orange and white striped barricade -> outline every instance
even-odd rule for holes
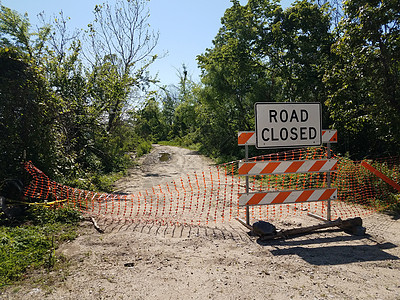
[[[269,174],[280,174],[299,173],[328,172],[337,170],[337,159],[320,159],[318,160],[306,160],[284,161],[275,161],[253,162],[239,162],[239,167],[238,172],[240,176],[249,176]]]
[[[256,143],[256,136],[254,131],[243,131],[238,133],[238,144],[239,146],[250,145],[255,145]]]
[[[239,206],[263,205],[280,204],[298,203],[309,202],[322,201],[333,200],[337,199],[337,188],[326,188],[324,189],[295,190],[283,191],[272,191],[248,193],[243,193],[239,194]]]
[[[331,200],[337,199],[337,189],[331,188],[331,178],[330,173],[337,170],[337,160],[331,158],[330,147],[332,143],[338,143],[337,130],[322,130],[322,143],[327,145],[327,159],[311,160],[285,161],[248,162],[248,146],[256,146],[256,135],[255,131],[242,131],[238,133],[238,146],[245,146],[246,157],[244,162],[239,162],[239,176],[246,176],[246,193],[239,194],[239,206],[246,206],[246,217],[248,225],[249,223],[249,213],[248,206],[253,205],[261,205],[304,202],[319,201],[327,201],[327,220],[331,221]],[[248,182],[249,176],[269,174],[307,173],[308,173],[310,172],[327,173],[327,189],[284,191],[274,191],[251,193],[249,191]],[[313,216],[323,219],[323,217]]]
[[[322,130],[322,143],[330,144],[331,143],[337,143],[337,130]]]
[[[319,173],[332,172],[337,170],[337,159],[321,159],[319,160],[307,160],[285,161],[249,162],[239,162],[239,176],[252,176],[270,174],[310,173]],[[329,187],[325,189],[297,190],[293,191],[281,191],[250,193],[246,192],[239,195],[239,205],[257,205],[280,204],[317,201],[323,201],[335,199],[337,198],[337,189]]]

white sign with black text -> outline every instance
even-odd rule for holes
[[[275,148],[303,147],[310,146],[320,146],[322,142],[321,107],[321,103],[293,102],[259,102],[255,104],[256,130],[256,148],[260,149]]]

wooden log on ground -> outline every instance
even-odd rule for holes
[[[237,221],[250,230],[253,231],[253,227],[252,226],[247,224],[246,221],[243,220],[239,218],[236,218]]]
[[[306,227],[291,229],[278,231],[275,235],[269,235],[261,236],[260,239],[262,241],[274,239],[279,238],[285,238],[296,235],[303,234],[312,233],[318,230],[333,227],[338,227],[344,230],[349,233],[356,234],[356,232],[362,232],[361,227],[362,229],[362,219],[359,217],[345,220],[337,219],[337,220],[320,224]],[[365,229],[364,232],[365,234]]]

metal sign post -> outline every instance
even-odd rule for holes
[[[249,208],[248,204],[246,207],[246,224],[249,225],[250,225]],[[248,162],[248,144],[246,144],[245,147],[245,162]],[[250,177],[246,176],[246,193],[249,193],[249,178]]]
[[[328,199],[327,204],[327,221],[331,221],[331,199]],[[329,171],[327,174],[327,187],[328,189],[331,188],[331,175]],[[327,143],[327,158],[329,159],[331,158],[330,143]]]

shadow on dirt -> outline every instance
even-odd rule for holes
[[[97,221],[99,226],[105,233],[109,233],[125,231],[131,231],[163,237],[176,238],[189,238],[206,237],[212,239],[227,240],[231,240],[245,242],[254,242],[241,227],[235,227],[228,223],[216,226],[211,224],[207,225],[183,224],[173,224],[165,222],[164,223],[152,220],[122,220],[100,219]]]
[[[368,262],[394,260],[399,260],[400,258],[385,252],[384,250],[396,248],[398,246],[390,242],[378,243],[372,239],[370,235],[362,236],[355,236],[350,235],[346,236],[340,236],[322,237],[297,240],[277,240],[265,242],[256,241],[262,246],[270,246],[274,248],[270,252],[275,256],[297,255],[307,262],[313,265],[334,265],[347,264],[359,262]],[[334,245],[321,246],[321,244],[332,244]]]

